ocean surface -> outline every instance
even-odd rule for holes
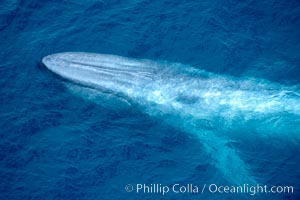
[[[58,199],[79,200],[138,199],[300,199],[300,58],[300,0],[281,1],[277,0],[205,0],[201,1],[175,0],[47,0],[0,0],[0,182],[0,200]],[[151,60],[159,63],[172,62],[183,69],[192,67],[236,83],[235,80],[251,81],[246,90],[258,95],[264,94],[261,89],[265,83],[270,91],[278,91],[274,98],[285,106],[268,105],[269,111],[249,116],[243,111],[224,114],[222,109],[213,105],[192,112],[203,114],[193,123],[188,123],[190,118],[181,118],[160,110],[153,114],[151,106],[146,108],[131,100],[98,91],[83,93],[81,86],[72,85],[46,69],[40,60],[46,55],[69,51],[91,52]],[[293,193],[244,194],[211,192],[206,188],[211,184],[226,186],[241,185],[293,186]],[[136,184],[144,184],[150,187],[156,184],[172,188],[174,184],[199,186],[199,192],[170,192],[164,195],[159,192],[137,191]],[[226,155],[233,153],[238,159],[231,160]],[[193,103],[193,99],[183,99],[188,104]],[[247,178],[239,176],[247,171]],[[240,104],[248,105],[246,100]],[[209,142],[211,151],[206,146]],[[205,192],[201,191],[206,184]],[[214,79],[209,79],[212,84]]]

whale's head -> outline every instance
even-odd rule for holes
[[[56,74],[68,80],[87,86],[107,89],[121,92],[125,89],[131,89],[138,85],[142,87],[145,84],[149,83],[155,76],[155,72],[156,70],[155,65],[149,65],[147,60],[139,61],[140,60],[130,59],[113,55],[99,54],[75,52],[67,52],[65,53],[58,53],[47,56],[42,59],[42,63],[50,70]]]

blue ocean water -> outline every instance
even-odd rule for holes
[[[257,182],[269,185],[294,185],[294,194],[268,194],[253,196],[246,194],[219,194],[206,192],[202,194],[144,194],[132,192],[128,193],[123,188],[128,184],[160,184],[170,186],[175,183],[200,185],[207,184],[233,185],[213,164],[211,155],[206,152],[201,142],[186,131],[163,121],[170,116],[154,117],[149,115],[138,106],[129,104],[111,95],[104,95],[95,102],[69,91],[58,77],[49,72],[41,63],[42,57],[53,53],[69,51],[80,51],[113,54],[129,57],[178,62],[217,74],[236,78],[243,77],[251,77],[294,88],[299,92],[300,74],[300,2],[296,0],[282,1],[274,0],[220,1],[188,1],[166,0],[157,1],[139,0],[76,0],[49,0],[45,1],[29,0],[1,0],[0,15],[0,87],[0,199],[214,199],[248,199],[252,198],[277,199],[299,199],[300,176],[299,115],[289,116],[290,124],[280,122],[288,113],[280,113],[272,117],[260,127],[251,122],[245,124],[234,122],[226,127],[215,127],[208,124],[198,130],[208,129],[216,135],[230,138],[233,142],[226,144],[238,153]],[[264,126],[271,127],[270,133],[266,134]]]

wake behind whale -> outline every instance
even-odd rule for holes
[[[300,96],[299,89],[256,79],[247,78],[241,79],[217,75],[177,63],[157,62],[146,60],[140,60],[111,55],[77,52],[69,52],[55,54],[44,57],[42,61],[48,69],[62,77],[78,84],[100,91],[104,90],[110,93],[123,96],[141,105],[145,112],[152,116],[160,118],[165,122],[196,136],[203,145],[207,153],[211,155],[213,164],[223,175],[227,180],[235,184],[256,183],[255,177],[251,173],[250,168],[240,157],[236,150],[228,145],[230,139],[211,130],[211,127],[216,127],[223,133],[233,130],[237,123],[246,125],[250,122],[255,124],[256,128],[263,129],[262,134],[282,134],[280,127],[291,129],[290,134],[292,142],[299,142],[299,120],[290,121],[300,114]],[[277,123],[283,125],[278,127]]]

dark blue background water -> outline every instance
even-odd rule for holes
[[[127,194],[123,187],[128,183],[153,183],[172,184],[176,182],[202,184],[213,180],[217,183],[227,183],[220,173],[210,164],[209,156],[203,152],[199,143],[183,132],[163,124],[159,120],[149,117],[140,110],[121,103],[115,104],[106,99],[99,104],[83,99],[69,92],[57,77],[48,72],[40,63],[42,57],[53,53],[67,51],[82,51],[115,54],[125,56],[186,63],[216,73],[237,76],[251,76],[291,85],[300,84],[300,2],[296,0],[281,1],[277,0],[249,0],[245,1],[223,0],[188,1],[166,0],[105,0],[101,1],[49,0],[45,1],[29,0],[0,0],[0,104],[0,199],[191,199],[207,198],[212,199],[238,199],[242,196],[230,195],[171,195],[167,196]],[[283,163],[279,168],[272,168],[272,160],[256,163],[257,171],[262,170],[264,178],[267,184],[289,184],[299,186],[300,173],[298,168],[291,168]],[[299,144],[273,153],[269,158],[286,157],[289,162],[299,162]],[[296,199],[300,197],[298,188],[295,194],[279,196],[288,199]],[[266,164],[271,170],[263,170]],[[265,198],[273,199],[273,195]]]

